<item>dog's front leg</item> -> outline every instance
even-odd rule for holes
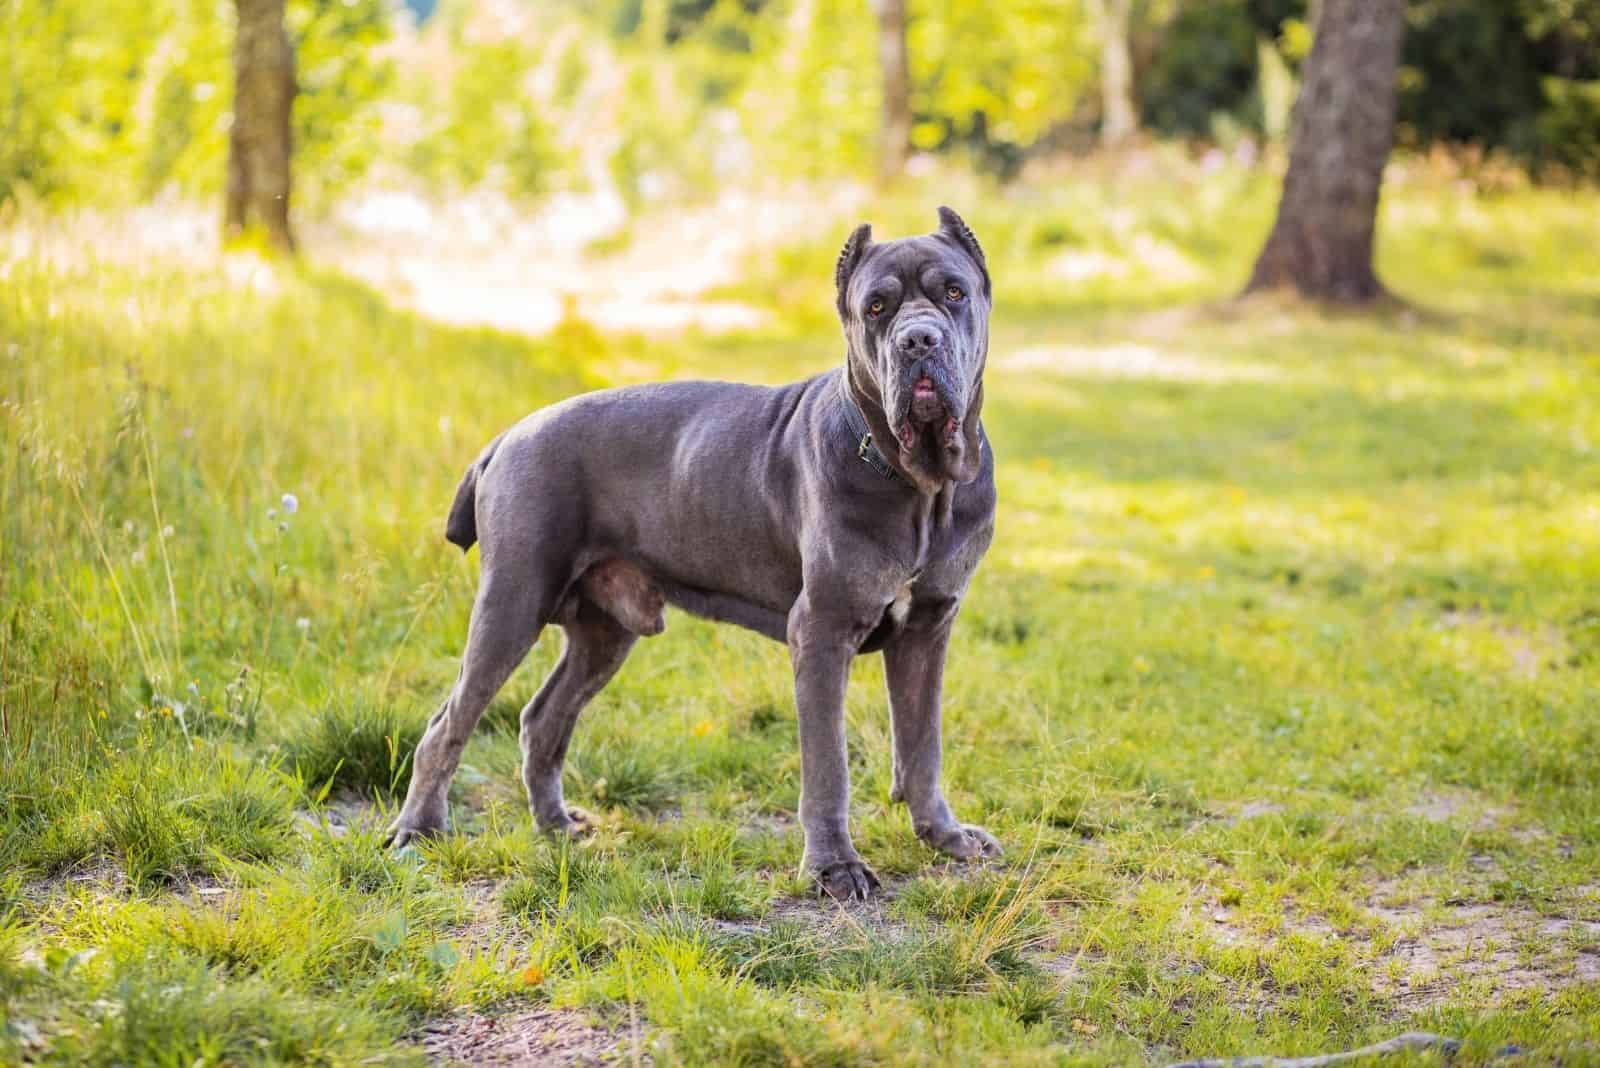
[[[893,740],[893,771],[891,799],[907,803],[916,835],[933,848],[962,859],[1001,855],[1000,843],[983,827],[961,824],[952,813],[940,786],[942,755],[942,685],[946,650],[954,617],[953,608],[936,620],[912,618],[907,627],[884,651]]]
[[[839,900],[865,899],[880,883],[853,847],[848,828],[849,783],[844,722],[844,699],[849,667],[861,640],[851,627],[814,616],[803,597],[788,619],[788,642],[794,672],[802,771],[800,818],[805,840],[803,866],[816,880],[818,889]]]

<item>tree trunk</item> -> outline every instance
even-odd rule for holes
[[[873,0],[878,23],[878,51],[883,83],[883,114],[879,158],[880,177],[887,182],[902,175],[909,153],[912,119],[910,107],[909,65],[906,38],[906,0]]]
[[[291,254],[295,247],[289,220],[292,102],[296,91],[293,52],[284,24],[284,0],[236,0],[237,26],[234,50],[235,92],[229,146],[224,228],[225,237],[236,237],[252,225],[260,225],[272,247]]]
[[[1102,116],[1100,139],[1103,147],[1112,148],[1120,145],[1133,135],[1138,125],[1134,103],[1131,52],[1129,42],[1132,0],[1096,0],[1096,17],[1101,43],[1101,78]]]
[[[1275,224],[1257,261],[1246,292],[1291,285],[1306,297],[1341,303],[1362,303],[1387,295],[1373,268],[1373,245],[1382,174],[1392,145],[1395,119],[1397,73],[1404,27],[1405,0],[1322,0],[1311,51],[1306,63],[1303,85],[1291,119],[1291,154]]]

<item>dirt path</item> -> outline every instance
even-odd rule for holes
[[[308,266],[340,271],[373,286],[396,304],[447,324],[488,326],[533,335],[543,334],[571,314],[606,330],[654,333],[695,329],[714,333],[760,327],[769,313],[745,302],[707,298],[705,293],[739,280],[745,261],[761,249],[788,246],[814,233],[819,220],[847,216],[867,195],[861,186],[840,185],[827,188],[725,193],[706,204],[632,217],[614,193],[560,194],[531,209],[495,195],[471,194],[436,203],[411,193],[374,191],[349,199],[327,220],[301,222],[302,259]],[[274,265],[248,253],[223,253],[216,214],[190,201],[159,201],[115,212],[80,210],[24,218],[0,229],[0,279],[9,261],[43,260],[61,268],[89,267],[84,250],[94,249],[95,261],[138,267],[151,264],[220,272],[234,284],[269,292],[278,284]]]
[[[472,195],[436,205],[409,194],[375,192],[351,202],[315,236],[317,258],[375,286],[399,302],[437,320],[542,334],[570,313],[607,330],[662,332],[690,329],[717,332],[760,327],[768,314],[742,302],[704,298],[704,293],[737,280],[744,260],[759,249],[788,245],[814,228],[819,215],[845,214],[864,194],[849,186],[833,188],[819,203],[815,192],[755,196],[731,191],[704,205],[631,219],[619,198],[604,193],[556,195],[532,215],[499,198]]]

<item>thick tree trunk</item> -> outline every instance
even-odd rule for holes
[[[909,154],[912,119],[910,105],[909,65],[906,38],[906,0],[873,0],[878,23],[878,49],[883,88],[883,107],[879,157],[879,172],[884,181],[892,180],[902,174]]]
[[[1102,114],[1100,137],[1103,146],[1110,148],[1120,145],[1133,135],[1138,125],[1133,97],[1133,84],[1131,51],[1129,42],[1132,0],[1097,0],[1097,21],[1101,44],[1101,80]]]
[[[1312,48],[1306,64],[1303,85],[1291,119],[1291,154],[1275,225],[1257,261],[1246,292],[1291,285],[1306,297],[1342,303],[1366,302],[1386,295],[1373,269],[1373,245],[1382,174],[1393,143],[1397,71],[1404,28],[1405,0],[1321,0]]]
[[[235,92],[229,149],[224,228],[226,237],[236,236],[252,225],[260,225],[274,248],[293,253],[294,241],[289,220],[292,104],[296,89],[292,48],[284,24],[284,0],[235,0],[238,20],[234,51]]]

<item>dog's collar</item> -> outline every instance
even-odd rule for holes
[[[870,466],[881,476],[895,481],[901,477],[873,442],[871,430],[863,414],[853,399],[849,388],[848,369],[841,371],[839,382],[839,392],[847,425],[852,438],[852,444],[856,457]]]

